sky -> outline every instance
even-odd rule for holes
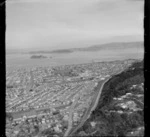
[[[124,41],[122,42],[135,41],[143,41],[143,34],[144,0],[7,0],[6,5],[6,49],[24,49],[45,50],[81,47],[92,46],[90,45]]]

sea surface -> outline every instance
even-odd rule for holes
[[[143,59],[144,54],[144,50],[143,49],[135,48],[126,49],[122,50],[118,49],[110,50],[92,51],[94,52],[88,51],[81,51],[70,53],[52,54],[37,54],[39,55],[43,55],[48,57],[49,58],[33,59],[29,58],[33,55],[29,54],[7,54],[6,57],[6,70],[12,70],[20,68],[31,68],[39,66],[52,66],[65,65],[76,64],[89,63],[95,61],[95,62],[108,61],[120,60],[131,59]]]

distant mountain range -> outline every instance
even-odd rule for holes
[[[40,51],[42,50],[36,51],[32,51],[26,53],[33,54],[50,54],[48,53],[53,54],[63,54],[75,52],[86,51],[90,52],[94,52],[102,50],[113,50],[122,49],[122,50],[130,48],[141,48],[142,50],[143,46],[143,42],[115,42],[106,44],[95,45],[91,46],[82,48],[75,48],[65,49],[51,50],[53,51],[49,50],[45,51],[47,50]],[[19,53],[23,54],[27,52],[20,51]],[[12,53],[16,53],[18,52],[14,52],[14,51],[10,53],[14,54]]]

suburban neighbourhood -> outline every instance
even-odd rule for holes
[[[11,72],[7,72],[6,91],[6,112],[9,118],[6,125],[6,131],[8,136],[15,136],[18,134],[27,134],[25,135],[33,134],[41,136],[48,130],[48,132],[56,132],[56,134],[63,136],[68,136],[69,132],[79,124],[82,120],[82,119],[86,120],[88,116],[94,108],[93,107],[99,99],[100,95],[100,88],[111,76],[116,74],[124,70],[130,66],[135,60],[126,60],[124,61],[102,62],[96,62],[91,64],[67,65],[55,67],[40,67],[29,69],[19,69]]]

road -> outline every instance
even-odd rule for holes
[[[85,113],[80,123],[76,128],[71,130],[69,136],[72,136],[81,126],[82,128],[82,126],[84,123],[90,116],[93,110],[95,110],[96,106],[97,107],[101,93],[106,82],[111,78],[112,78],[112,76],[119,74],[124,70],[122,70],[118,72],[105,79],[103,83],[99,83],[102,81],[99,82],[97,86],[99,90],[98,91],[98,92],[95,97],[97,99],[93,99],[93,101],[90,106]]]
[[[75,99],[75,100],[70,108],[69,116],[68,123],[68,128],[65,133],[64,136],[65,137],[67,137],[69,133],[72,128],[72,125],[73,121],[72,123],[73,116],[74,108],[78,100],[79,96],[79,94]]]
[[[99,88],[97,89],[99,89],[97,94],[95,95],[95,99],[93,99],[93,101],[90,106],[86,111],[80,123],[73,131],[73,129],[71,130],[70,128],[70,135],[69,134],[68,132],[68,134],[70,137],[71,135],[77,131],[77,129],[79,129],[90,116],[90,115],[92,112],[96,107],[98,103],[104,84],[111,78],[107,78],[106,81],[105,79],[103,83],[99,82],[98,86]]]
[[[100,96],[104,85],[110,78],[110,77],[106,79],[102,84],[98,93],[95,103],[91,109],[91,113],[94,109],[95,110],[96,107],[99,101]]]

